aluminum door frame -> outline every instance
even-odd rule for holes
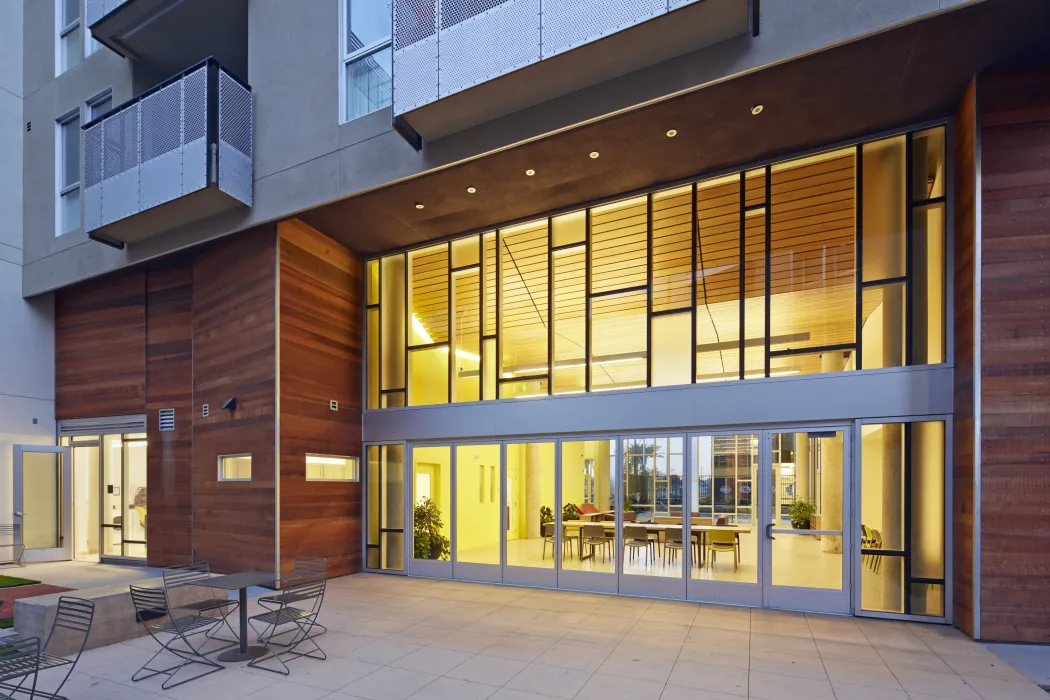
[[[761,430],[760,445],[765,449],[760,449],[760,532],[760,578],[762,590],[762,605],[767,608],[838,614],[853,614],[852,587],[854,526],[852,476],[853,466],[852,432],[853,422],[822,425],[794,425]],[[804,536],[770,522],[772,506],[772,435],[781,433],[826,432],[831,430],[843,432],[842,505],[842,588],[837,590],[772,585],[772,542],[766,533],[769,525],[773,525],[771,532],[783,536]],[[838,532],[821,530],[804,532],[815,534]]]
[[[430,578],[440,578],[451,579],[453,575],[454,533],[452,529],[455,521],[449,523],[450,543],[450,556],[448,560],[414,559],[414,536],[413,517],[415,504],[414,493],[415,477],[414,466],[416,448],[445,447],[449,448],[450,489],[449,518],[453,517],[455,505],[455,483],[453,478],[455,470],[455,442],[449,441],[423,442],[406,444],[406,455],[405,504],[405,531],[410,535],[406,537],[407,547],[406,571],[409,575]]]
[[[72,523],[72,452],[70,447],[15,444],[13,448],[13,463],[12,523],[16,520],[19,525],[24,523],[23,482],[23,456],[27,453],[57,454],[60,460],[59,471],[59,547],[39,549],[24,549],[24,558],[25,562],[72,561]],[[23,542],[25,533],[23,528],[22,534]]]
[[[614,434],[573,436],[557,440],[556,479],[555,541],[556,548],[560,551],[563,534],[561,511],[563,507],[562,476],[563,461],[562,456],[563,444],[570,443],[613,440],[615,446],[614,471],[615,534],[614,539],[614,569],[612,573],[565,570],[562,566],[562,556],[557,556],[557,586],[561,589],[578,591],[615,594],[620,592],[619,585],[621,570],[621,560],[618,554],[622,547],[622,491],[620,462],[621,456],[621,436]]]
[[[658,598],[685,599],[687,595],[687,573],[691,571],[691,547],[687,548],[683,546],[678,580],[672,577],[629,574],[624,572],[623,558],[626,554],[623,550],[623,510],[626,486],[624,471],[625,461],[624,442],[638,438],[680,438],[683,442],[682,456],[683,502],[680,522],[684,538],[689,503],[688,466],[691,460],[688,434],[684,431],[652,431],[624,433],[618,436],[618,450],[617,477],[620,495],[617,501],[617,559],[619,579],[619,590],[621,594]]]
[[[759,505],[762,495],[762,479],[761,474],[765,444],[762,438],[763,430],[756,428],[739,428],[705,431],[690,431],[687,435],[690,457],[688,465],[689,481],[686,492],[691,499],[693,485],[696,480],[695,468],[697,464],[692,451],[693,438],[735,435],[756,435],[759,443],[758,457],[752,482],[752,520],[756,542],[756,580],[752,583],[744,583],[695,579],[691,578],[692,568],[687,579],[687,599],[692,601],[745,606],[761,607],[763,603],[763,563],[761,539],[763,535],[759,523]]]
[[[507,525],[506,521],[508,496],[506,492],[507,468],[507,448],[512,445],[551,444],[554,452],[554,496],[555,504],[559,503],[560,487],[560,470],[561,458],[560,441],[553,437],[531,436],[527,438],[509,439],[502,442],[502,450],[501,491],[503,495],[501,501],[501,559],[503,567],[503,582],[508,584],[535,587],[557,588],[558,570],[560,566],[560,557],[556,556],[559,542],[560,519],[556,517],[555,542],[552,554],[552,565],[549,569],[541,567],[512,566],[508,564],[507,549]]]
[[[501,440],[463,440],[451,442],[450,530],[450,547],[451,577],[458,580],[493,583],[501,583],[503,579],[503,567],[505,560],[502,541],[505,524],[505,489],[504,484],[505,476],[505,443]],[[458,545],[458,452],[459,448],[473,445],[482,446],[494,446],[498,448],[500,457],[499,473],[500,477],[500,509],[499,532],[501,540],[500,549],[500,561],[497,565],[459,562],[457,549]]]

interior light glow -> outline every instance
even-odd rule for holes
[[[347,458],[327,457],[311,455],[306,455],[306,462],[309,464],[321,464],[342,465],[347,464],[349,460]]]
[[[433,343],[432,338],[417,316],[413,313],[412,318],[412,325],[413,329],[423,340],[425,345]]]

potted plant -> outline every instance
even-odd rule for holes
[[[567,503],[563,507],[563,511],[562,515],[563,521],[567,521],[578,520],[580,517],[580,510],[575,504]]]
[[[437,505],[429,498],[423,498],[414,506],[413,521],[413,538],[414,558],[419,559],[448,560],[450,555],[450,540],[441,534],[442,527],[441,512]]]
[[[810,529],[810,518],[816,511],[814,505],[805,499],[797,499],[791,506],[789,513],[793,529]]]
[[[551,508],[547,506],[541,506],[540,511],[540,522],[541,526],[540,530],[543,531],[543,527],[545,524],[554,522],[554,518],[553,513]]]

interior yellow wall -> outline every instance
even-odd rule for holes
[[[409,388],[408,399],[409,405],[426,405],[448,403],[448,352],[447,348],[437,348],[429,350],[414,351],[409,355]]]
[[[457,503],[456,507],[457,529],[457,553],[484,546],[498,545],[500,529],[500,445],[463,445],[456,448]],[[493,466],[496,483],[492,490]],[[483,475],[479,467],[484,467]]]
[[[419,474],[429,474],[431,479],[431,497],[441,512],[442,518],[442,535],[451,538],[451,449],[446,447],[422,447],[413,449],[413,502],[418,505],[419,499]]]
[[[507,446],[507,477],[512,481],[514,492],[507,495],[508,505],[513,504],[511,508],[513,521],[508,532],[508,539],[536,538],[540,536],[540,508],[545,506],[551,509],[553,514],[557,512],[554,496],[555,452],[553,443],[534,443],[532,444],[512,444]]]

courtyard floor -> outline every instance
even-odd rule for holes
[[[1045,691],[993,653],[952,627],[579,593],[363,574],[331,580],[320,619],[330,630],[318,639],[328,660],[295,659],[288,677],[232,663],[222,671],[164,692],[156,678],[133,684],[130,676],[157,650],[149,636],[85,652],[63,693],[73,700],[180,698],[196,700],[443,699],[543,700],[551,698],[615,700],[881,700],[1049,700]]]

